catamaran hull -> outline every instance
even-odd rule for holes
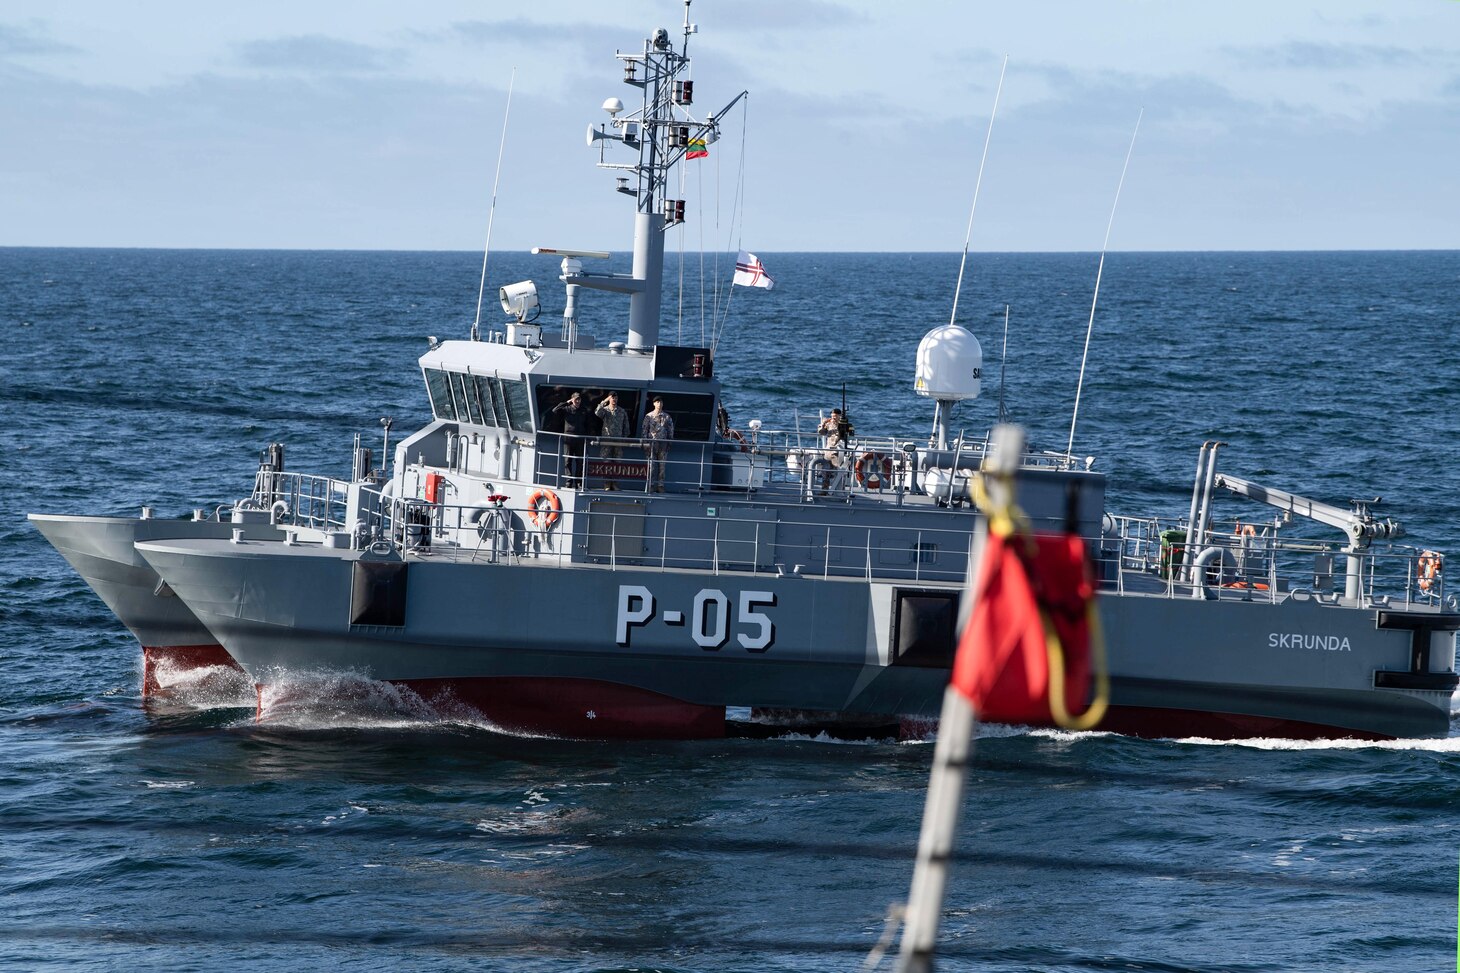
[[[716,736],[725,705],[932,718],[939,710],[952,649],[950,616],[956,613],[957,587],[919,588],[852,580],[660,571],[638,568],[571,568],[418,560],[391,562],[305,545],[152,542],[138,545],[144,556],[257,683],[265,685],[296,674],[349,671],[467,704],[508,728],[573,736]],[[1431,689],[1377,689],[1375,672],[1405,673],[1413,665],[1414,633],[1377,628],[1375,613],[1290,599],[1278,605],[1123,595],[1099,601],[1110,654],[1112,709],[1104,728],[1150,736],[1437,737],[1448,734],[1453,633],[1433,632]],[[951,604],[940,620],[916,620],[909,599]]]
[[[112,517],[31,514],[28,519],[136,638],[143,648],[143,695],[161,694],[172,676],[197,669],[216,666],[240,668],[214,636],[172,591],[134,548],[137,541],[185,538],[218,538],[231,536],[232,525],[209,521],[191,521]],[[274,529],[256,526],[247,529],[256,537]]]

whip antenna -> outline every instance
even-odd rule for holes
[[[480,320],[488,258],[498,190],[507,132],[507,127],[515,79],[515,65],[509,80],[509,86],[496,171],[493,186],[486,240],[482,265],[475,319],[471,329],[471,340],[475,341],[480,339]]]
[[[1111,212],[1097,270],[1097,274],[1085,341],[1074,406],[1069,440],[1067,445],[1066,460],[1071,461],[1079,404],[1082,391],[1087,359],[1104,262],[1120,194],[1133,151],[1143,113],[1143,107],[1138,116],[1121,174]]]
[[[1004,319],[1003,347],[1001,353],[1000,381],[998,409],[998,424],[1002,425],[1005,421],[1005,409],[1004,402],[1009,318],[1010,308],[1006,303]]]
[[[993,107],[991,113],[980,165],[977,176],[964,247],[962,253],[950,320],[950,324],[956,323],[956,312],[970,244],[975,211],[992,133],[993,126],[1008,60],[1007,54],[1003,61]]]

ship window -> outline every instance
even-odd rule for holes
[[[506,425],[498,419],[499,412],[494,408],[491,390],[493,379],[488,376],[474,376],[474,388],[476,396],[481,408],[484,425],[491,426]]]
[[[708,441],[713,423],[714,396],[694,393],[656,392],[651,390],[645,398],[645,412],[652,408],[652,400],[656,395],[663,398],[665,411],[671,415],[675,425],[675,440]]]
[[[523,380],[501,379],[501,386],[505,401],[507,415],[512,429],[524,433],[531,433],[533,429],[527,383]]]
[[[479,382],[474,376],[469,374],[464,377],[466,389],[473,411],[479,418],[480,423],[487,426],[494,426],[494,418],[489,395],[486,390],[482,389]]]
[[[639,408],[642,389],[607,388],[598,386],[541,385],[537,388],[537,404],[541,421],[540,432],[562,433],[563,429],[563,417],[553,411],[556,406],[566,401],[573,392],[579,393],[584,407],[589,413],[588,425],[589,435],[602,435],[602,421],[597,417],[596,410],[610,392],[617,396],[618,406],[626,412],[628,421],[627,438],[638,437],[640,430],[640,415]],[[683,438],[678,436],[678,416],[675,415],[677,438]]]
[[[451,396],[449,382],[445,373],[437,369],[425,369],[425,375],[434,414],[440,419],[457,420],[458,416]]]
[[[573,390],[565,386],[544,384],[537,387],[537,404],[539,419],[539,431],[551,433],[562,433],[564,429],[564,420],[561,414],[555,411],[556,407],[568,401]]]
[[[451,384],[457,404],[458,415],[462,420],[481,425],[481,417],[480,404],[475,400],[474,389],[468,389],[468,376],[455,372],[450,372]]]
[[[509,412],[501,380],[494,378],[491,382],[489,387],[492,405],[497,417],[498,425],[505,427],[511,425]]]

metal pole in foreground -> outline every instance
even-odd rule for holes
[[[964,786],[976,716],[972,704],[950,684],[945,690],[915,868],[910,890],[897,973],[931,973],[948,872],[961,811]],[[993,450],[985,463],[985,472],[1008,474],[1008,478],[993,475],[986,479],[986,491],[999,510],[1013,503],[1012,476],[1020,465],[1024,443],[1023,430],[1014,425],[999,425],[992,434]],[[960,633],[971,615],[975,593],[974,580],[982,547],[982,528],[976,534],[969,561],[969,580],[960,614]]]
[[[973,706],[950,685],[945,689],[933,765],[919,843],[917,861],[911,886],[897,969],[898,973],[931,973],[944,897],[949,859],[952,854],[961,809],[967,762],[972,748],[972,732],[975,720]]]

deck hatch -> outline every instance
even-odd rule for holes
[[[645,511],[642,502],[593,499],[589,502],[586,544],[586,554],[591,559],[604,562],[623,561],[635,563],[641,560],[645,553]]]
[[[774,565],[777,538],[778,516],[775,511],[729,509],[724,511],[716,521],[714,542],[718,569],[723,570],[740,570],[769,569]]]

